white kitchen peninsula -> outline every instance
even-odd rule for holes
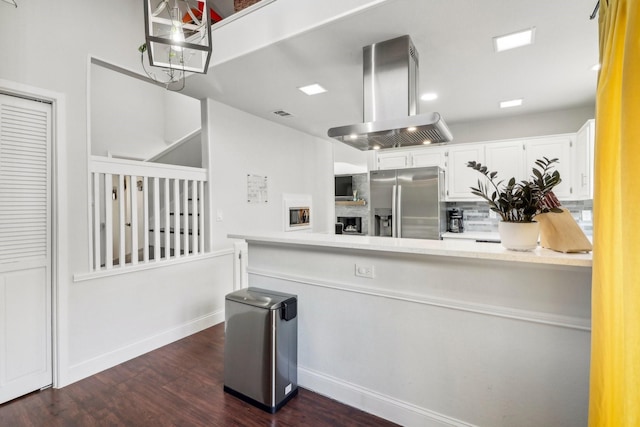
[[[430,426],[582,426],[587,425],[590,340],[591,254],[564,254],[542,249],[527,253],[506,251],[499,244],[462,241],[438,241],[305,233],[267,233],[229,236],[249,242],[249,285],[298,295],[299,319],[299,385],[403,425]]]

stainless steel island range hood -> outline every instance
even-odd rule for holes
[[[452,135],[439,113],[418,114],[418,77],[419,61],[418,54],[409,36],[405,35],[397,38],[363,47],[363,63],[364,123],[332,128],[327,132],[329,136],[361,150],[380,149],[452,141]]]

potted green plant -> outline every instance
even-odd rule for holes
[[[488,203],[491,210],[500,215],[499,231],[502,245],[511,250],[533,250],[537,245],[539,230],[539,225],[533,218],[540,213],[553,212],[562,212],[552,190],[562,181],[559,172],[555,170],[553,164],[558,162],[557,158],[551,159],[544,157],[535,161],[535,165],[532,169],[532,174],[529,180],[516,181],[515,177],[510,178],[505,185],[504,180],[498,180],[498,172],[490,171],[486,166],[474,161],[467,162],[467,166],[479,172],[487,178],[486,183],[479,179],[476,187],[471,187],[472,194],[480,197]]]

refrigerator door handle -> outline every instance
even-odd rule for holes
[[[394,184],[392,188],[392,219],[391,224],[392,232],[391,236],[393,237],[397,237],[397,214],[396,216],[397,210],[396,196],[397,192],[397,186]]]
[[[396,213],[397,211],[396,223],[397,229],[396,227],[397,232],[395,233],[396,237],[401,238],[402,236],[402,186],[398,184],[397,189],[397,200]]]

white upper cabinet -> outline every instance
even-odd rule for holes
[[[575,135],[569,134],[525,139],[498,141],[450,146],[448,154],[447,181],[447,201],[466,200],[479,200],[470,193],[469,186],[477,186],[477,179],[483,177],[477,172],[465,166],[469,160],[475,160],[486,166],[489,170],[498,172],[498,181],[504,181],[503,185],[513,176],[518,181],[525,179],[530,180],[535,161],[544,157],[551,159],[556,157],[559,162],[554,164],[554,168],[561,174],[562,182],[553,190],[557,197],[562,200],[576,199],[573,189],[575,179],[573,171],[574,145]]]
[[[474,144],[455,145],[451,145],[448,149],[446,177],[447,195],[447,200],[467,200],[478,201],[482,199],[472,194],[470,188],[477,186],[478,179],[484,179],[480,173],[468,167],[467,164],[470,160],[485,164],[485,144],[481,143],[472,143]]]
[[[487,143],[485,147],[485,164],[489,170],[498,172],[497,181],[503,180],[506,184],[511,177],[515,177],[518,182],[528,178],[528,171],[525,165],[524,152],[524,143],[520,140],[514,141],[508,141],[492,143]]]
[[[435,146],[420,150],[416,150],[411,152],[412,163],[413,167],[419,167],[438,166],[444,169],[446,166],[446,146]]]
[[[574,198],[580,200],[593,199],[593,177],[594,155],[595,121],[592,119],[587,121],[577,133],[576,137],[574,161]]]
[[[593,190],[593,144],[595,129],[594,121],[590,120],[575,134],[566,134],[507,140],[395,149],[375,153],[375,169],[398,169],[415,167],[440,166],[445,170],[447,195],[446,201],[477,201],[482,200],[471,193],[470,187],[476,187],[478,179],[484,180],[483,176],[466,165],[470,160],[484,164],[491,171],[499,172],[497,181],[507,182],[513,176],[518,181],[525,179],[530,181],[535,161],[544,157],[550,159],[557,158],[559,162],[554,164],[554,169],[560,173],[562,181],[553,191],[560,200],[583,200],[592,198]]]
[[[428,147],[422,147],[410,149],[398,149],[386,150],[382,152],[376,152],[377,164],[377,169],[380,170],[407,168],[438,166],[444,169],[446,166],[446,159],[445,155],[446,149],[444,146],[432,146]]]
[[[377,169],[380,170],[406,168],[410,167],[410,154],[406,151],[387,151],[383,152],[376,152],[377,162]]]
[[[553,190],[555,195],[562,200],[572,199],[573,195],[572,180],[573,182],[572,167],[572,158],[571,158],[574,135],[559,135],[528,140],[524,142],[525,146],[525,154],[526,174],[528,178],[531,174],[536,160],[545,157],[549,159],[557,158],[559,162],[554,164],[554,169],[559,172],[562,182]]]
[[[553,136],[486,143],[485,150],[486,166],[492,171],[497,171],[499,180],[507,180],[514,176],[518,182],[523,179],[530,180],[532,176],[532,170],[535,165],[535,161],[544,157],[551,159],[557,158],[559,162],[554,164],[554,169],[560,173],[562,182],[553,190],[557,197],[563,200],[575,198],[574,190],[573,151],[574,134]]]

